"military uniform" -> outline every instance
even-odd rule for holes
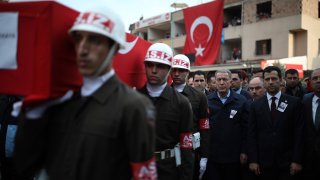
[[[0,169],[1,179],[8,180],[14,180],[16,172],[15,171],[12,158],[13,157],[14,141],[15,136],[17,128],[18,121],[19,120],[11,115],[12,107],[13,103],[14,103],[21,100],[21,98],[17,96],[7,95],[0,95]]]
[[[180,142],[181,150],[181,163],[180,167],[176,167],[175,157],[170,157],[162,159],[157,159],[158,180],[175,180],[182,179],[180,180],[192,179],[193,163],[192,140],[191,133],[193,128],[192,119],[192,112],[191,107],[189,102],[186,98],[171,87],[167,85],[161,93],[160,97],[154,98],[150,97],[147,90],[146,86],[139,90],[142,93],[146,95],[152,99],[157,111],[156,120],[156,152],[160,152],[169,149],[173,149],[176,144]],[[182,142],[184,138],[185,142]]]
[[[208,158],[209,142],[209,135],[210,137],[209,130],[208,109],[208,103],[205,94],[187,85],[186,85],[182,92],[181,93],[188,98],[191,104],[193,112],[193,133],[200,132],[200,148],[195,150],[195,162],[194,175],[194,179],[198,179],[199,175],[199,166],[200,158]]]
[[[86,98],[74,97],[62,104],[50,108],[42,119],[31,120],[25,119],[18,130],[16,142],[16,161],[19,168],[19,172],[23,175],[30,174],[41,167],[45,167],[51,180],[72,180],[131,179],[134,174],[135,179],[145,178],[156,179],[156,171],[154,161],[154,119],[155,113],[153,105],[148,99],[137,93],[121,83],[115,75],[108,80],[101,87],[90,96]],[[150,174],[154,175],[152,178]]]

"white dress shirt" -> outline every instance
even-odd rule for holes
[[[150,85],[148,82],[146,87],[148,92],[151,97],[160,97],[161,94],[165,87],[166,87],[167,83],[163,83],[165,84],[158,86],[160,85],[157,85],[153,86],[155,85]]]
[[[173,85],[176,91],[178,91],[180,93],[183,91],[186,85],[186,83],[178,85]]]
[[[222,103],[225,104],[226,101],[230,95],[230,90],[228,90],[228,94],[224,97],[221,97],[219,93],[218,91],[217,94]]]
[[[268,101],[270,111],[271,109],[272,97],[276,97],[275,104],[276,102],[276,107],[278,107],[279,100],[281,96],[281,91],[280,91],[275,95],[273,96],[268,93],[266,93]]]
[[[319,103],[317,102],[319,98],[318,96],[314,95],[312,101],[312,112],[313,122],[315,125],[315,121],[316,111],[319,105]]]
[[[84,77],[84,81],[82,86],[81,89],[81,96],[85,96],[84,97],[92,95],[95,91],[99,88],[116,73],[115,72],[113,69],[111,70],[105,74],[101,76],[96,77]]]

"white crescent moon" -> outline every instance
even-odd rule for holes
[[[194,44],[194,39],[193,35],[194,31],[198,25],[202,24],[206,24],[204,25],[208,26],[209,30],[209,36],[207,40],[208,41],[209,41],[212,35],[213,29],[213,25],[211,21],[208,17],[204,16],[201,16],[197,18],[197,20],[196,18],[192,24],[190,31],[192,41]]]
[[[132,50],[136,43],[138,39],[138,37],[136,37],[136,39],[134,41],[130,42],[126,42],[124,46],[124,48],[119,50],[118,53],[122,54],[126,54],[130,52]]]

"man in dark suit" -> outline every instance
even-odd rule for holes
[[[311,83],[313,92],[305,95],[302,102],[304,106],[304,113],[303,111],[305,122],[305,147],[304,156],[303,171],[303,175],[304,179],[312,180],[316,180],[320,179],[320,134],[319,126],[320,120],[320,105],[319,107],[320,99],[320,68],[315,69],[311,75]]]
[[[231,87],[236,93],[241,95],[245,97],[246,99],[251,100],[252,100],[252,98],[250,94],[247,90],[245,90],[242,88],[243,78],[241,71],[236,71],[237,70],[233,71],[230,72],[232,72]]]
[[[194,72],[193,79],[193,87],[198,90],[206,94],[207,96],[209,93],[209,92],[206,88],[206,76],[205,72],[199,70],[199,71]]]
[[[260,98],[264,96],[266,91],[263,85],[263,81],[262,78],[258,77],[255,77],[251,79],[249,83],[249,91],[253,99],[253,101],[255,101]]]
[[[250,112],[248,136],[248,148],[249,168],[263,180],[278,179],[276,180],[293,179],[297,173],[301,171],[302,152],[303,144],[303,122],[301,114],[301,104],[297,98],[281,93],[280,89],[281,77],[281,72],[279,68],[274,66],[271,66],[264,69],[263,75],[264,85],[267,91],[266,95],[252,103]]]
[[[209,176],[209,179],[220,180],[236,180],[240,179],[241,164],[245,164],[247,161],[246,147],[248,108],[247,100],[242,96],[236,93],[230,89],[231,83],[231,72],[228,70],[218,70],[215,74],[217,85],[217,91],[214,92],[207,96],[209,106],[210,138],[209,153],[208,166],[206,172]]]

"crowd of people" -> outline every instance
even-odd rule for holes
[[[319,133],[320,115],[320,68],[313,70],[311,76],[312,92],[308,92],[300,83],[298,71],[294,69],[287,70],[282,78],[281,68],[274,66],[269,66],[257,73],[250,79],[244,71],[223,69],[207,74],[201,71],[190,73],[190,62],[187,56],[181,54],[173,55],[173,51],[167,44],[155,43],[150,46],[144,60],[147,83],[140,89],[135,90],[120,82],[112,67],[112,59],[116,52],[124,46],[125,33],[123,24],[116,14],[103,6],[81,13],[69,31],[69,35],[73,39],[78,69],[85,80],[79,92],[68,91],[63,97],[32,107],[24,107],[21,97],[1,95],[0,110],[1,180],[25,180],[29,179],[46,180],[99,180],[103,179],[166,180],[193,180],[197,179],[210,180],[278,180],[301,179],[315,180],[320,178],[320,137]],[[105,17],[109,22],[99,24],[98,17]]]

